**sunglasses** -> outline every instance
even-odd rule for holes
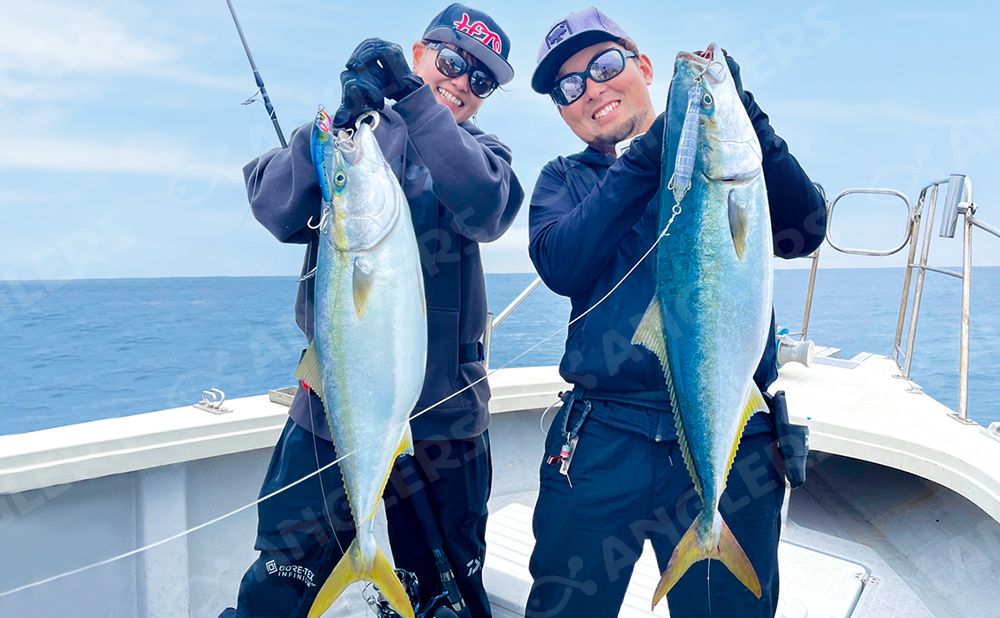
[[[624,70],[626,58],[637,58],[637,53],[617,48],[610,48],[596,54],[591,60],[586,71],[568,74],[558,79],[555,86],[550,92],[551,99],[558,105],[567,106],[578,100],[586,91],[587,77],[598,83],[606,82],[617,76]]]
[[[437,50],[437,56],[435,60],[435,66],[442,75],[451,78],[455,78],[467,73],[469,77],[469,89],[476,97],[484,99],[490,96],[498,86],[497,81],[492,75],[483,69],[477,68],[457,51],[439,42],[427,42],[426,47]]]

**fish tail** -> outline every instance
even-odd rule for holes
[[[705,548],[698,540],[698,529],[701,523],[701,516],[693,523],[677,545],[655,590],[652,602],[653,609],[693,564],[704,559],[716,559],[721,561],[736,577],[745,586],[759,599],[761,595],[761,586],[754,568],[728,526],[721,518],[721,533],[718,545],[713,548]]]
[[[345,554],[337,564],[330,576],[321,588],[308,613],[308,618],[320,618],[351,583],[359,581],[369,581],[373,582],[395,611],[403,618],[414,618],[414,613],[407,594],[388,559],[381,551],[377,549],[372,567],[369,571],[358,570],[354,556],[361,554],[357,539],[354,540]]]

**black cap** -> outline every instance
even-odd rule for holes
[[[511,40],[495,21],[485,13],[454,2],[431,20],[423,36],[425,40],[452,43],[472,55],[490,70],[500,84],[505,84],[513,80],[514,72],[508,61]]]
[[[531,86],[537,93],[546,94],[554,87],[553,83],[561,66],[573,55],[582,49],[601,42],[630,38],[620,26],[596,8],[591,7],[570,14],[565,18],[557,22],[549,29],[538,53],[537,65],[532,77]]]

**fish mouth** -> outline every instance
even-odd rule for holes
[[[677,58],[686,60],[702,66],[706,66],[712,63],[715,59],[715,55],[717,47],[715,43],[711,43],[701,52],[692,52],[682,51],[678,53]]]
[[[708,173],[702,172],[702,175],[709,181],[731,185],[744,185],[754,180],[760,175],[761,171],[759,167],[750,170],[739,172],[716,175]]]

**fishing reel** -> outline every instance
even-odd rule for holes
[[[396,568],[395,573],[400,580],[411,604],[416,618],[457,618],[457,614],[442,603],[447,603],[447,594],[443,592],[431,600],[427,607],[420,607],[419,585],[418,578],[414,573]],[[368,584],[365,588],[364,595],[366,601],[378,618],[400,618],[399,614],[393,610],[389,603],[374,584]]]

